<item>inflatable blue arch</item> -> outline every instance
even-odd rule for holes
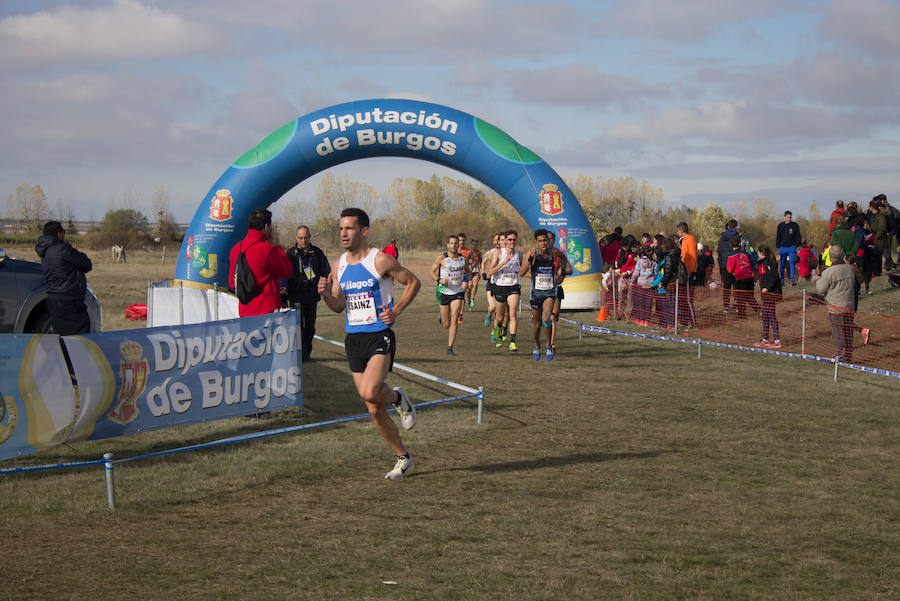
[[[556,233],[558,246],[569,256],[575,273],[564,281],[565,308],[591,308],[597,305],[600,276],[603,266],[596,237],[580,204],[559,175],[543,159],[496,127],[472,115],[442,105],[403,99],[372,99],[337,105],[305,115],[278,128],[229,167],[211,188],[195,214],[187,232],[177,261],[175,277],[186,285],[227,287],[229,249],[246,235],[248,215],[252,209],[268,207],[302,181],[323,170],[345,162],[372,157],[404,157],[430,161],[462,172],[486,185],[512,205],[532,229],[544,228]]]

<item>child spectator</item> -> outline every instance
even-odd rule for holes
[[[775,349],[781,348],[782,344],[779,335],[779,325],[776,314],[776,305],[782,295],[782,285],[778,270],[778,263],[770,247],[762,244],[759,248],[760,260],[758,264],[762,304],[761,314],[763,329],[762,339],[753,346]],[[772,338],[769,337],[771,331]]]
[[[622,318],[627,318],[632,301],[628,284],[628,280],[630,279],[636,263],[635,249],[630,245],[621,247],[616,263],[616,268],[614,272],[617,280],[616,313],[617,317]]]
[[[631,278],[634,285],[632,290],[634,311],[633,312],[635,324],[649,328],[651,315],[653,298],[652,284],[657,272],[657,265],[652,259],[653,250],[648,245],[644,245],[636,262]]]
[[[812,272],[817,263],[817,259],[807,240],[803,239],[801,243],[797,258],[796,268],[797,276],[808,281],[811,278]],[[761,252],[762,247],[759,248]]]
[[[708,282],[712,281],[712,273],[715,265],[715,261],[712,249],[698,242],[698,251],[699,251],[697,272],[693,274],[694,280],[694,285],[699,286],[705,286]]]
[[[662,303],[663,309],[662,328],[668,331],[674,331],[674,325],[676,305],[675,300],[675,282],[683,286],[686,281],[686,274],[681,261],[681,251],[671,237],[663,237],[661,248],[665,252],[661,267],[661,276],[658,286],[659,293],[663,295]]]
[[[755,299],[754,292],[755,281],[753,267],[750,258],[741,248],[741,239],[735,235],[730,242],[732,251],[727,260],[726,269],[735,278],[735,304],[734,309],[741,318],[746,316],[748,306],[757,313],[761,308]]]

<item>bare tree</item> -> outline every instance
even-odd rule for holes
[[[17,220],[26,231],[36,232],[40,229],[50,216],[46,195],[39,185],[31,186],[27,184],[18,185],[13,193],[7,197],[7,211],[11,219]]]

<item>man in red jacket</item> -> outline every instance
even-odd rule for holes
[[[237,259],[240,253],[244,252],[256,284],[262,291],[247,304],[239,303],[239,313],[241,317],[272,313],[281,307],[279,278],[290,278],[293,272],[292,265],[283,249],[270,243],[272,235],[272,213],[266,209],[253,209],[248,218],[248,231],[246,237],[230,250],[229,284],[234,282],[234,272]]]

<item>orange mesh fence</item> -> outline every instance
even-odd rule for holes
[[[632,331],[666,337],[675,337],[707,342],[712,341],[809,358],[818,358],[864,368],[868,371],[900,376],[900,317],[850,311],[830,305],[800,289],[795,293],[777,297],[760,293],[758,289],[746,290],[723,289],[717,280],[709,286],[679,286],[671,284],[664,295],[653,289],[637,287],[629,279],[615,277],[606,291],[601,292],[608,320],[626,320],[632,323]],[[585,324],[588,329],[597,329],[595,324]]]

